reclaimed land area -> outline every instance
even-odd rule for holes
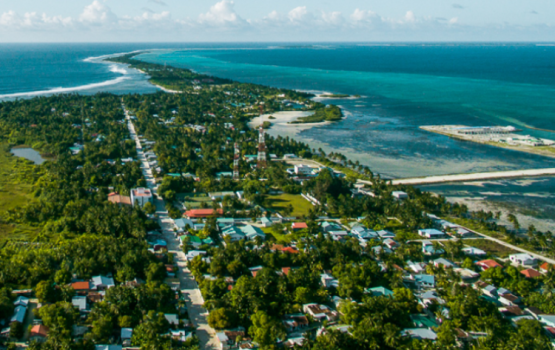
[[[419,128],[426,131],[447,136],[454,139],[488,145],[496,147],[508,149],[516,151],[534,154],[548,157],[555,158],[555,147],[549,146],[537,146],[515,145],[511,145],[506,143],[489,141],[484,141],[476,138],[472,138],[467,136],[459,135],[442,131],[435,128],[431,128],[426,126],[420,126]]]

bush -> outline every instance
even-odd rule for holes
[[[22,338],[24,333],[24,329],[23,324],[17,321],[13,322],[12,322],[10,326],[10,338],[18,339]]]

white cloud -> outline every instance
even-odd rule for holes
[[[330,13],[323,12],[321,17],[323,22],[328,25],[337,26],[342,25],[345,21],[345,20],[341,12],[335,11],[333,12],[328,12]]]
[[[374,12],[373,11],[356,9],[350,17],[352,21],[356,23],[371,22],[378,20],[381,20],[379,16]]]
[[[405,15],[404,19],[406,23],[414,23],[416,21],[416,17],[413,11],[407,11]]]
[[[164,1],[160,0],[149,0],[149,2],[152,2],[163,6],[167,6],[167,5]]]
[[[210,10],[206,13],[199,15],[198,19],[199,23],[203,24],[207,24],[211,26],[223,26],[244,24],[244,20],[235,12],[234,7],[234,2],[229,0],[223,0],[210,7]]]
[[[503,34],[508,32],[536,34],[541,32],[545,38],[554,31],[554,27],[547,25],[529,27],[506,24],[500,27],[492,25],[470,26],[460,22],[458,17],[440,17],[418,16],[412,11],[407,11],[403,17],[386,17],[367,9],[357,9],[346,17],[339,11],[323,12],[314,12],[305,6],[300,6],[283,13],[273,11],[259,19],[243,19],[236,11],[232,0],[211,0],[215,2],[208,11],[192,18],[173,18],[170,11],[156,12],[148,8],[143,8],[143,13],[137,16],[117,15],[101,0],[88,0],[92,3],[84,7],[81,13],[73,17],[53,16],[31,12],[21,14],[11,11],[0,13],[0,30],[4,33],[11,31],[14,35],[4,36],[7,40],[21,40],[25,41],[48,40],[92,40],[96,41],[111,40],[182,40],[189,37],[195,40],[253,40],[306,41],[327,39],[332,40],[427,40],[469,39],[468,33],[475,33],[475,39],[482,39],[483,32]],[[161,6],[165,0],[148,0]],[[95,31],[95,35],[82,35],[87,30]],[[220,33],[216,38],[212,33],[216,31]]]
[[[7,27],[18,27],[22,20],[20,16],[16,13],[13,11],[9,11],[4,13],[0,16],[0,25]]]
[[[293,22],[298,22],[302,21],[307,18],[308,14],[308,11],[306,6],[301,6],[303,7],[299,7],[295,8],[288,13],[288,19]]]
[[[273,11],[269,14],[268,15],[266,18],[273,20],[276,20],[280,18],[280,14],[276,11],[275,10]]]
[[[111,9],[103,4],[99,0],[94,0],[92,4],[86,6],[79,18],[81,22],[90,25],[102,25],[109,24],[117,22],[118,18],[111,10]]]
[[[0,15],[0,26],[8,29],[19,30],[49,30],[62,29],[73,25],[73,20],[69,17],[65,18],[61,16],[56,16],[50,17],[45,14],[38,14],[35,12],[29,12],[21,16],[13,11],[9,11]]]

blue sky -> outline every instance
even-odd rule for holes
[[[259,0],[67,0],[58,1],[30,0],[0,2],[0,42],[52,42],[77,41],[81,42],[154,41],[180,41],[184,42],[205,41],[455,41],[555,41],[555,0],[379,0],[281,0],[277,1]]]

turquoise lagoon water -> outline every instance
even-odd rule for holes
[[[341,106],[348,117],[343,121],[296,132],[290,134],[316,148],[321,147],[327,151],[339,150],[385,176],[400,177],[530,168],[555,167],[555,159],[455,140],[418,129],[420,125],[459,124],[478,126],[485,125],[515,125],[531,135],[555,139],[555,133],[534,130],[527,127],[555,129],[555,79],[553,79],[554,65],[548,58],[555,58],[555,50],[527,46],[515,48],[496,48],[494,58],[488,56],[488,48],[476,47],[458,47],[446,51],[444,47],[413,47],[391,50],[387,47],[361,47],[332,49],[212,50],[160,51],[139,55],[142,60],[190,68],[196,71],[237,80],[299,90],[344,93],[362,96],[356,99],[324,100]],[[394,60],[405,55],[405,62],[410,62],[413,55],[421,62],[412,62],[408,70]],[[473,57],[489,69],[472,69],[467,57]],[[531,67],[526,60],[535,55],[541,67]],[[374,65],[372,58],[382,55],[394,57],[387,62],[383,58]],[[497,70],[493,69],[504,53],[507,57]],[[436,59],[431,63],[426,63],[425,52]],[[511,66],[514,74],[500,74]],[[309,60],[321,68],[308,68]],[[437,55],[444,57],[438,62]],[[457,71],[457,63],[462,64]]]

